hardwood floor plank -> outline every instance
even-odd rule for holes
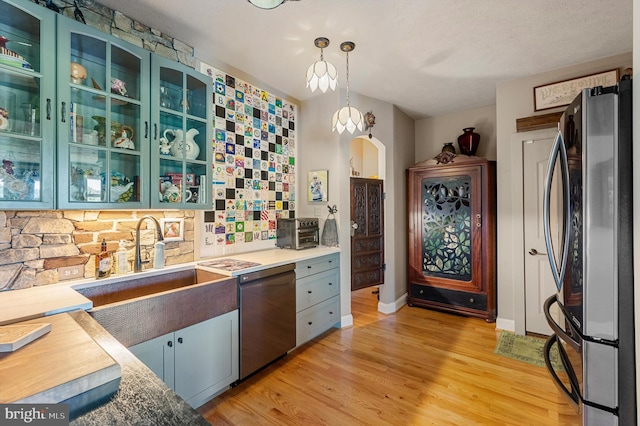
[[[494,325],[482,320],[405,306],[391,316],[377,312],[377,298],[368,288],[352,293],[352,311],[355,326],[345,329],[332,329],[201,407],[197,410],[213,425],[506,425],[581,425],[580,418],[555,387],[546,369],[493,354],[499,333]]]

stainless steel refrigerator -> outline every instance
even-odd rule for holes
[[[564,112],[550,157],[544,202],[544,222],[547,251],[552,272],[558,291],[545,302],[544,312],[554,333],[545,344],[545,359],[547,367],[556,384],[582,414],[583,425],[636,425],[635,340],[633,294],[633,251],[631,78],[625,77],[615,86],[584,89]],[[553,369],[550,353],[557,349],[563,368]],[[558,193],[559,203],[551,202]],[[553,194],[551,187],[560,188]]]

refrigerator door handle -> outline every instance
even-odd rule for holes
[[[551,268],[552,275],[556,284],[557,290],[561,289],[566,267],[569,247],[569,227],[570,221],[569,198],[569,178],[568,163],[566,149],[561,132],[559,130],[550,155],[547,175],[545,183],[545,191],[544,198],[543,215],[545,242],[547,250],[547,254]],[[555,253],[551,239],[550,220],[551,189],[554,169],[558,156],[560,156],[560,166],[562,174],[563,184],[563,195],[562,199],[563,209],[563,229],[564,233],[562,241],[561,262],[559,271],[555,259]]]
[[[557,302],[557,296],[558,295],[554,294],[547,299],[544,303],[543,307],[543,311],[546,319],[553,332],[563,340],[577,352],[581,352],[582,343],[571,336],[559,325],[556,322],[552,317],[550,313],[550,306]],[[567,321],[571,329],[576,332],[572,324]]]
[[[547,369],[551,375],[554,382],[560,391],[567,396],[577,410],[579,410],[580,404],[583,400],[579,392],[579,386],[577,378],[573,369],[568,360],[568,357],[565,352],[556,335],[552,334],[545,343],[543,351],[545,364]],[[570,391],[560,379],[554,369],[550,359],[550,350],[554,343],[557,345],[559,357],[567,374],[571,387]]]

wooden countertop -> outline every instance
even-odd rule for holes
[[[49,285],[51,286],[41,286],[24,289],[0,292],[0,325],[4,325],[12,323],[55,314],[72,310],[79,309],[85,310],[92,308],[92,302],[68,286]]]

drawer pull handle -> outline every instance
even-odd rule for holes
[[[328,285],[330,285],[330,286],[334,284],[331,282],[329,282]]]
[[[310,320],[308,323],[308,325],[312,325],[313,324]]]
[[[179,338],[178,339],[178,343],[182,344],[183,342],[183,338],[181,337]]]
[[[470,300],[470,303],[474,303],[475,302],[474,298],[470,298],[469,302]]]
[[[420,294],[424,294],[424,290],[420,290],[419,292]]]
[[[172,347],[173,346],[173,342],[172,341],[168,341],[167,343],[168,347]]]
[[[308,264],[307,268],[310,269],[313,267],[309,265]]]
[[[333,312],[331,311],[328,313],[331,315],[333,315]]]
[[[312,291],[310,290],[308,290],[308,294],[312,294]]]

